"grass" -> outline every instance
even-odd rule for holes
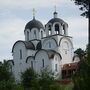
[[[60,85],[61,90],[73,90],[73,83],[70,83],[66,85]]]

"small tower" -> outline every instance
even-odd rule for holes
[[[42,37],[43,39],[44,32],[44,28],[43,24],[39,21],[35,19],[35,9],[33,9],[33,19],[26,24],[24,32],[25,36],[25,40],[28,41],[38,39],[36,40],[41,40]]]
[[[55,8],[55,12],[53,14],[55,19],[56,18],[59,16],[57,16],[58,14],[56,11],[56,5]]]
[[[58,18],[58,13],[56,11],[56,6],[55,8],[55,12],[53,14],[54,17],[50,20],[48,22],[46,25],[46,36],[57,35],[61,35],[68,36],[68,24],[64,21],[62,19]]]

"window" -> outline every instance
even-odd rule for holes
[[[43,38],[43,31],[41,31],[41,38]]]
[[[33,70],[33,61],[31,61],[31,67]]]
[[[44,67],[44,59],[42,59],[42,67]]]
[[[62,33],[64,36],[65,32],[65,26],[63,24],[63,28]]]
[[[29,41],[29,31],[27,31],[27,41]]]
[[[22,50],[20,48],[20,59],[22,59]]]
[[[56,23],[55,28],[56,34],[59,34],[59,25],[57,24]]]
[[[34,37],[37,38],[36,35],[36,30],[34,30]]]
[[[51,48],[51,43],[49,41],[49,48]]]
[[[50,36],[51,34],[51,25],[48,26],[49,34]]]
[[[55,64],[55,71],[57,71],[57,64]]]

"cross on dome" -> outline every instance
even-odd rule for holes
[[[33,19],[35,19],[35,14],[36,12],[34,7],[32,11],[33,11]]]
[[[55,13],[56,11],[56,5],[54,7],[55,9]]]

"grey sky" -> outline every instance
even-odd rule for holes
[[[81,11],[77,8],[79,7],[75,5],[74,4],[71,0],[0,0],[0,60],[7,59],[12,59],[12,55],[11,52],[13,44],[18,40],[20,40],[24,39],[24,28],[27,22],[31,20],[32,18],[32,9],[35,8],[36,10],[36,19],[40,20],[43,24],[46,24],[53,16],[54,9],[54,5],[58,6],[57,7],[58,17],[64,20],[65,21],[69,24],[69,28],[68,29],[69,35],[73,37],[74,49],[76,49],[80,47],[84,49],[85,49],[87,42],[88,35],[87,37],[88,31],[88,23],[86,18],[80,16]]]

